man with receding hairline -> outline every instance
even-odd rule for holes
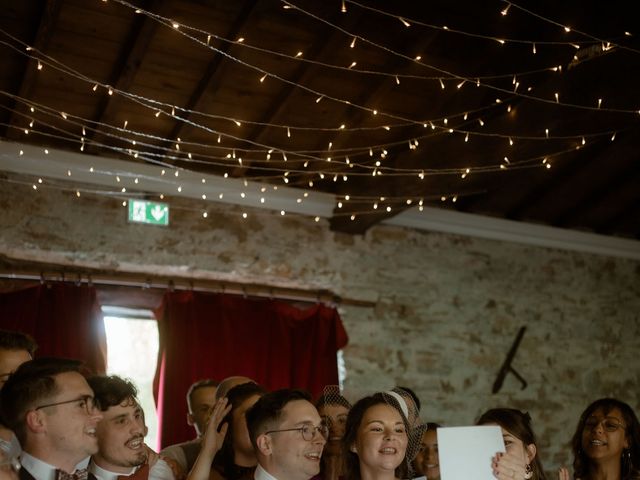
[[[189,472],[193,466],[200,450],[201,442],[201,438],[204,433],[210,414],[216,399],[217,383],[210,379],[205,379],[192,384],[188,390],[186,399],[188,408],[187,419],[187,423],[196,430],[197,436],[195,439],[189,441],[168,446],[159,453],[164,456],[174,460],[181,468],[185,474]]]
[[[20,480],[59,480],[66,479],[81,480],[94,477],[76,466],[98,451],[96,427],[102,417],[95,407],[93,392],[84,377],[79,373],[81,362],[56,358],[41,358],[23,363],[8,379],[1,392],[2,416],[18,438],[23,448],[20,475]]]

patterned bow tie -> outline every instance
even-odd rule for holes
[[[56,472],[56,480],[88,480],[88,469],[81,469],[77,470],[73,473],[70,474],[64,471],[57,469]]]

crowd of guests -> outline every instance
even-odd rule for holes
[[[352,480],[439,479],[438,425],[421,421],[419,398],[407,387],[398,387],[361,398],[352,405],[336,387],[327,387],[323,395],[315,400],[303,390],[286,389],[269,392],[247,377],[230,377],[219,383],[209,380],[194,383],[187,393],[188,423],[196,429],[197,438],[155,452],[143,443],[147,432],[144,413],[138,402],[136,386],[117,376],[86,376],[79,362],[62,358],[33,358],[36,345],[31,338],[21,333],[0,331],[0,400],[2,424],[0,430],[0,480],[166,480]],[[640,423],[631,407],[618,399],[604,398],[590,404],[579,419],[572,443],[574,459],[572,473],[564,467],[552,476],[562,480],[640,480]],[[500,426],[506,450],[486,460],[497,480],[547,480],[529,415],[516,409],[496,408],[482,414],[476,424]]]

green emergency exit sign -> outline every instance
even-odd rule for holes
[[[169,208],[168,204],[135,199],[128,199],[128,221],[135,223],[141,223],[155,225],[168,226],[169,222]]]

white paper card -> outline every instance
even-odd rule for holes
[[[492,457],[498,452],[506,452],[500,426],[472,426],[470,427],[450,427],[437,429],[437,437],[441,480],[495,480],[491,467]]]

